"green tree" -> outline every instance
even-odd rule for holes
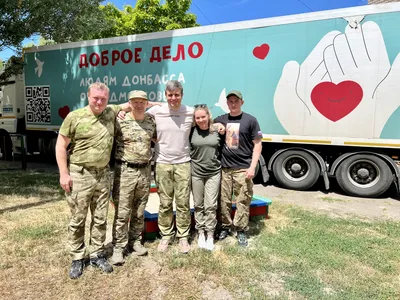
[[[21,61],[22,47],[22,41],[34,35],[39,35],[47,40],[51,40],[58,43],[77,41],[98,31],[104,30],[109,23],[104,21],[105,19],[103,12],[100,8],[100,4],[103,0],[71,0],[65,1],[43,0],[8,0],[4,1],[0,1],[0,51],[7,47],[15,50],[17,56],[11,57],[7,65],[6,70],[0,77],[0,79],[22,71],[18,62],[14,67],[14,62]]]
[[[33,42],[25,44],[24,43],[23,49],[27,49],[28,48],[40,46],[47,45],[51,45],[56,44],[56,42],[52,40],[47,40],[41,36],[36,44]]]
[[[135,34],[146,33],[177,29],[198,26],[196,22],[196,15],[188,12],[192,2],[191,0],[166,0],[164,4],[157,0],[138,0],[135,6],[125,5],[123,10],[119,10],[114,4],[110,3],[100,7],[106,16],[107,24],[107,29],[100,31],[93,35],[88,38],[102,38]]]
[[[70,0],[66,1],[42,0],[15,0],[11,1],[1,1],[0,6],[0,51],[4,47],[13,47],[20,51],[22,41],[34,35],[41,35],[47,40],[53,40],[58,43],[76,41],[81,39],[91,33],[97,31],[105,26],[104,15],[99,6],[102,0]]]

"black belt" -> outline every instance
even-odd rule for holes
[[[132,168],[144,168],[149,166],[149,165],[148,161],[147,163],[130,163],[125,161],[119,160],[115,160],[116,162],[120,164],[124,164],[129,167]]]

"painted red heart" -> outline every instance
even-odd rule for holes
[[[59,108],[58,112],[59,116],[63,119],[65,119],[65,118],[68,114],[70,111],[69,107],[68,106],[64,106],[64,107]]]
[[[353,111],[360,103],[363,97],[363,91],[360,85],[353,81],[343,81],[336,85],[336,84],[329,82],[323,82],[314,87],[311,93],[311,101],[319,112],[328,119],[335,122],[343,118]]]
[[[260,46],[258,46],[253,49],[253,55],[257,58],[263,60],[266,58],[270,50],[270,46],[267,44],[263,44]]]

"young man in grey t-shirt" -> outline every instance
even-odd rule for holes
[[[182,253],[187,253],[190,249],[188,240],[191,222],[189,198],[190,200],[190,150],[189,137],[193,121],[193,108],[186,106],[182,104],[183,91],[183,87],[181,83],[175,80],[169,80],[166,85],[165,93],[167,100],[167,104],[152,107],[147,112],[155,117],[157,132],[157,141],[155,144],[155,155],[156,169],[155,167],[157,189],[160,200],[158,219],[158,224],[162,238],[158,247],[158,251],[165,252],[175,234],[173,218],[173,204],[174,198],[176,205],[176,225],[177,231],[176,235],[179,240],[180,249]]]

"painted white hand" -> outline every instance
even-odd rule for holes
[[[388,100],[385,104],[383,99],[389,99],[399,94],[391,92],[396,84],[396,78],[400,78],[397,70],[400,69],[400,59],[395,62],[392,72],[388,75],[390,64],[382,34],[378,25],[373,22],[367,22],[361,26],[347,26],[344,35],[337,31],[328,33],[315,48],[300,67],[297,62],[291,61],[286,64],[276,90],[274,100],[276,114],[287,132],[294,135],[345,136],[364,138],[378,138],[388,118],[399,105],[394,101]],[[376,109],[377,102],[380,108]]]
[[[304,131],[304,127],[305,123],[310,124],[314,124],[315,127],[319,127],[318,123],[319,119],[316,117],[319,113],[312,104],[310,94],[314,87],[322,81],[330,80],[327,76],[327,70],[323,61],[323,54],[325,49],[332,44],[335,37],[341,33],[338,31],[332,31],[325,35],[311,52],[304,62],[300,65],[295,61],[290,61],[284,65],[281,77],[276,88],[274,98],[274,107],[276,114],[282,125],[289,134],[295,135],[310,134]]]
[[[376,105],[379,105],[379,109],[375,109],[374,132],[374,138],[379,138],[385,125],[392,114],[397,110],[400,105],[400,52],[395,59],[387,76],[377,88],[375,94],[374,92],[373,98],[376,99]]]
[[[333,123],[329,124],[329,134],[335,136],[339,136],[346,132],[346,136],[365,138],[372,138],[374,129],[374,116],[376,109],[376,102],[373,98],[374,91],[378,85],[386,76],[390,68],[390,64],[381,30],[375,22],[367,22],[353,29],[350,25],[346,26],[345,33],[337,36],[334,40],[333,44],[326,49],[324,53],[324,60],[331,81],[335,84],[352,81],[348,84],[347,91],[339,92],[342,97],[333,101],[342,102],[344,103],[331,105],[342,110],[350,110],[349,113]],[[357,91],[361,86],[362,92],[357,96],[353,96]]]

